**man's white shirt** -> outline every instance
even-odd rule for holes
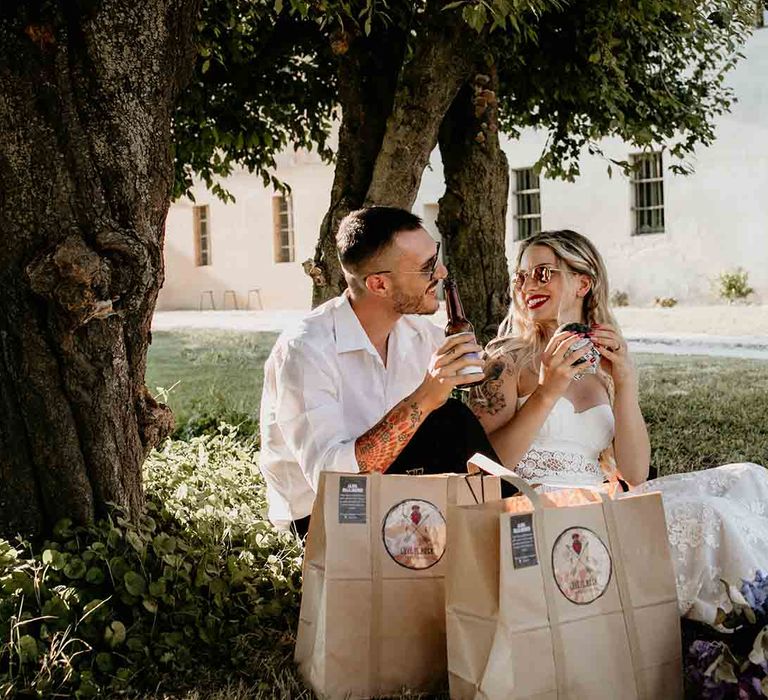
[[[281,528],[311,513],[321,471],[360,472],[355,455],[355,440],[376,424],[398,403],[414,391],[424,379],[432,353],[445,341],[442,331],[425,316],[402,316],[389,334],[386,366],[363,329],[345,294],[322,304],[302,320],[298,326],[281,334],[265,365],[260,418],[261,440],[260,468],[266,482],[270,521]]]

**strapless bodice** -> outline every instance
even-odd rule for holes
[[[615,424],[612,408],[607,404],[600,404],[578,413],[568,399],[561,397],[555,404],[524,458],[520,461],[515,470],[519,476],[533,483],[554,486],[589,486],[601,484],[605,478],[599,463],[599,454],[610,445],[613,439]],[[518,398],[518,408],[524,404],[528,397]]]

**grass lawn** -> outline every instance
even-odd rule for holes
[[[640,371],[642,408],[649,425],[653,451],[653,462],[661,474],[699,469],[735,461],[753,461],[768,465],[768,362],[716,358],[651,355],[637,355],[636,360]],[[157,394],[163,394],[157,387],[170,390],[166,399],[176,414],[179,425],[205,422],[204,417],[247,420],[253,428],[258,417],[264,362],[276,338],[275,334],[214,331],[155,332],[148,360],[147,385]],[[220,677],[215,671],[201,670],[201,676],[190,680],[193,688],[167,691],[161,687],[154,693],[142,697],[148,700],[266,700],[277,697],[308,700],[314,696],[304,688],[288,656],[271,656],[265,649],[265,658],[248,680]]]
[[[768,362],[725,358],[691,357],[642,354],[636,356],[641,382],[642,409],[648,423],[653,449],[653,463],[661,474],[699,469],[735,461],[752,461],[768,465]],[[154,332],[147,368],[147,386],[157,395],[159,386],[168,391],[168,402],[175,413],[179,427],[201,415],[257,418],[263,377],[263,365],[277,336],[272,333],[247,333],[216,331]]]
[[[181,428],[190,420],[194,421],[206,416],[216,416],[237,422],[246,418],[257,421],[263,378],[263,366],[277,337],[275,333],[245,333],[221,331],[175,331],[153,333],[153,342],[149,349],[146,383],[153,395],[168,403],[176,416],[177,427]]]

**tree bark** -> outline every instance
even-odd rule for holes
[[[412,56],[403,69],[391,113],[366,198],[366,204],[396,206],[408,209],[412,207],[419,190],[424,170],[438,141],[438,132],[443,118],[461,87],[469,77],[474,63],[474,53],[479,40],[457,14],[444,12],[437,8],[432,8],[434,19],[427,25]]]
[[[0,253],[0,535],[44,536],[58,519],[66,517],[83,524],[102,512],[113,501],[135,517],[142,507],[141,465],[149,450],[173,429],[171,410],[155,402],[143,384],[152,313],[163,278],[162,247],[173,174],[170,152],[170,116],[178,91],[190,74],[194,59],[192,35],[200,0],[105,0],[99,3],[64,2],[54,3],[15,3],[0,10],[0,229],[4,241]]]
[[[444,12],[433,2],[425,25],[419,28],[419,38],[409,59],[404,62],[406,37],[391,29],[381,36],[366,40],[358,38],[340,64],[339,78],[343,116],[331,204],[322,225],[314,261],[305,263],[305,269],[313,279],[313,306],[340,294],[346,286],[336,257],[335,234],[340,220],[350,211],[364,205],[389,205],[410,209],[418,193],[423,172],[436,145],[440,124],[456,93],[471,73],[478,40],[457,14]]]
[[[495,69],[481,68],[472,80],[462,88],[444,118],[439,132],[439,145],[444,168],[446,192],[440,200],[437,224],[443,239],[445,260],[452,276],[459,281],[464,309],[474,325],[479,338],[485,343],[494,335],[509,306],[509,273],[505,250],[505,224],[509,183],[508,162],[499,142],[496,115],[496,97],[497,81]]]
[[[375,31],[370,37],[354,34],[338,34],[331,45],[338,58],[339,93],[342,115],[330,207],[322,223],[314,260],[304,263],[305,270],[313,279],[313,307],[338,295],[345,289],[346,284],[337,258],[335,237],[340,221],[351,211],[363,205],[386,128],[386,119],[391,112],[398,75],[405,50],[406,35],[393,29],[388,32]]]

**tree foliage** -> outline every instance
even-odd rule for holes
[[[206,0],[198,29],[199,55],[193,79],[175,114],[176,197],[189,192],[195,173],[221,197],[228,197],[217,181],[238,165],[260,174],[266,185],[281,186],[274,176],[276,154],[287,148],[317,149],[326,162],[332,160],[331,139],[334,118],[338,117],[338,57],[345,53],[353,36],[378,31],[406,32],[409,40],[402,67],[414,58],[414,47],[425,38],[429,19],[437,13],[454,13],[473,37],[473,47],[499,68],[499,119],[501,130],[513,136],[526,126],[547,130],[548,140],[537,166],[549,175],[573,179],[578,173],[578,157],[585,151],[601,154],[600,139],[616,135],[639,149],[664,144],[673,158],[673,170],[689,171],[689,158],[698,144],[708,145],[714,138],[714,120],[731,106],[734,96],[723,80],[740,56],[738,49],[749,34],[754,14],[752,0],[653,0],[619,3],[608,0],[464,0],[445,2],[386,0]]]
[[[671,167],[678,172],[690,172],[689,158],[698,144],[709,145],[714,139],[714,119],[729,109],[735,97],[723,80],[741,56],[738,49],[752,29],[753,10],[751,2],[706,2],[666,0],[638,3],[617,3],[610,0],[584,0],[541,15],[535,36],[512,42],[505,36],[500,37],[500,111],[503,130],[514,135],[522,127],[538,127],[548,131],[548,141],[538,165],[550,174],[570,179],[579,173],[578,159],[585,148],[591,153],[602,153],[599,140],[613,135],[640,149],[664,145],[674,160]],[[613,161],[625,167],[629,164]]]
[[[224,200],[231,197],[220,185],[219,179],[230,175],[236,164],[260,175],[266,185],[281,186],[274,176],[276,155],[287,147],[317,149],[324,159],[331,160],[329,141],[336,104],[335,73],[330,46],[317,23],[308,17],[283,11],[279,3],[243,0],[204,0],[197,34],[198,54],[194,75],[176,110],[173,121],[175,168],[174,198],[190,193],[195,175]]]

